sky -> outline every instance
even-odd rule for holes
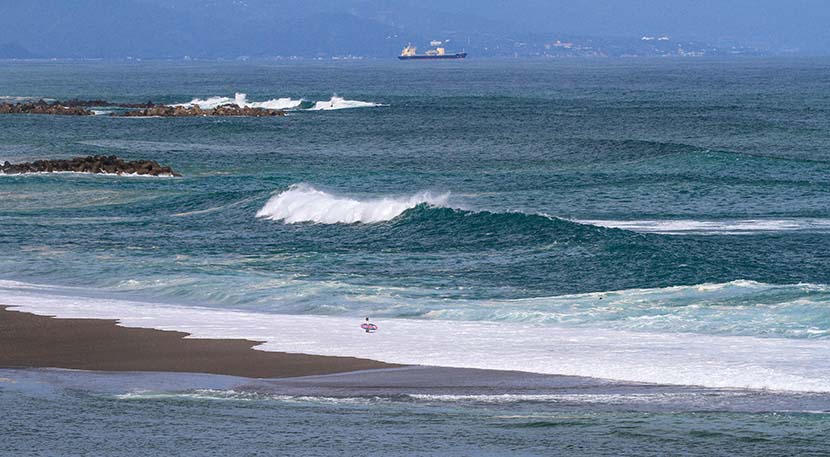
[[[830,55],[830,0],[476,0],[0,0],[0,52],[24,54],[35,57],[83,57],[96,58],[204,56],[211,57],[356,54],[376,57],[398,51],[407,40],[421,41],[448,36],[466,40],[472,48],[491,49],[498,43],[546,39],[561,36],[624,39],[663,34],[679,39],[701,41],[715,45],[738,45],[770,50],[775,54]]]

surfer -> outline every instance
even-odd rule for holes
[[[371,323],[368,317],[366,317],[365,321],[361,326],[361,328],[365,330],[366,333],[370,333],[374,331],[378,328],[375,324]]]

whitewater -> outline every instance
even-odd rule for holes
[[[64,318],[118,319],[122,326],[184,331],[196,338],[233,338],[263,341],[259,350],[368,358],[390,363],[518,371],[591,377],[625,381],[727,388],[771,389],[785,391],[830,392],[830,342],[824,341],[676,333],[642,332],[476,321],[419,320],[394,318],[377,320],[380,330],[372,335],[359,331],[360,318],[354,317],[275,314],[227,309],[222,310],[92,297],[68,293],[65,289],[11,281],[0,281],[4,302],[21,311]]]
[[[433,194],[429,192],[421,192],[408,197],[391,197],[363,200],[339,196],[319,190],[307,184],[297,184],[271,198],[256,214],[257,217],[290,223],[310,222],[326,224],[345,223],[374,223],[390,220],[400,215],[406,210],[424,204],[443,206],[447,204],[449,194]]]
[[[246,94],[238,92],[232,97],[214,96],[203,99],[195,98],[189,102],[169,105],[188,107],[198,106],[202,109],[213,109],[221,105],[234,104],[240,107],[257,108],[276,110],[294,110],[323,111],[360,108],[367,108],[383,106],[382,104],[357,100],[350,100],[334,95],[328,100],[308,101],[302,98],[295,99],[288,97],[275,98],[263,101],[249,101]]]

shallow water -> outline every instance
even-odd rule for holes
[[[830,449],[825,437],[830,423],[830,398],[826,395],[785,394],[612,383],[592,379],[462,370],[419,368],[271,381],[248,381],[239,378],[177,374],[90,373],[59,370],[0,370],[0,405],[18,413],[1,424],[7,453],[18,455],[53,453],[126,455],[138,447],[144,452],[183,455],[246,455],[291,453],[297,455],[458,455],[545,455],[567,453],[598,455],[825,455]],[[50,414],[38,413],[48,407]]]
[[[177,179],[60,174],[0,177],[0,292],[3,303],[66,316],[113,317],[138,325],[189,330],[200,336],[247,337],[266,341],[264,349],[373,357],[389,361],[525,371],[722,388],[761,388],[793,392],[828,392],[830,331],[830,223],[830,64],[827,60],[776,60],[714,61],[475,61],[447,63],[358,62],[8,63],[0,68],[0,96],[106,99],[116,102],[154,101],[175,104],[212,99],[293,108],[282,118],[125,119],[108,117],[0,116],[0,162],[114,153],[126,159],[154,159],[185,174]],[[553,414],[548,404],[509,397],[493,412],[475,400],[433,415],[431,399],[395,400],[383,406],[315,404],[313,423],[354,418],[323,445],[346,453],[355,443],[423,423],[450,424],[473,438],[459,443],[427,438],[443,431],[439,425],[400,441],[394,450],[441,453],[481,443],[485,452],[584,449],[593,453],[653,453],[657,446],[694,449],[695,439],[711,454],[722,448],[758,455],[798,448],[803,456],[822,444],[799,433],[825,427],[823,416],[771,407],[761,412],[707,410],[598,412],[580,402],[574,409],[596,417],[552,438],[544,431],[559,419],[490,419]],[[90,405],[112,404],[82,390],[77,394],[55,393],[66,416]],[[214,401],[147,398],[148,411],[167,403],[200,412]],[[379,409],[404,422],[376,422],[369,433],[358,418]],[[381,326],[373,341],[352,330],[368,314]],[[305,407],[280,425],[244,409],[245,418],[279,428],[306,414]],[[216,436],[239,438],[258,429],[248,424]],[[32,415],[30,397],[4,396]],[[255,401],[267,411],[286,402]],[[627,432],[612,427],[619,420],[633,427]],[[301,339],[290,332],[307,327]]]

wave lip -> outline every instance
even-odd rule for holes
[[[285,191],[273,197],[256,213],[256,217],[285,222],[289,224],[307,222],[325,224],[377,223],[393,219],[407,210],[422,204],[438,206],[446,205],[450,194],[434,195],[428,192],[421,192],[408,197],[391,198],[387,197],[377,199],[361,200],[338,196],[319,190],[307,184],[295,184]]]
[[[384,105],[378,103],[355,100],[350,100],[334,95],[327,101],[320,101],[310,102],[303,99],[295,99],[288,97],[276,98],[260,102],[249,101],[245,93],[236,93],[234,97],[214,96],[203,99],[193,98],[190,102],[170,105],[190,108],[197,105],[202,109],[213,109],[221,105],[234,104],[240,107],[257,108],[276,110],[296,110],[323,111],[355,108],[376,107]]]

